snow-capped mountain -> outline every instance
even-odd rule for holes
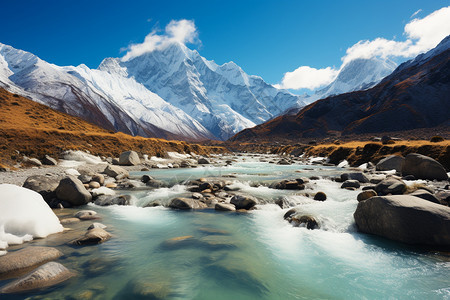
[[[366,59],[360,58],[344,63],[337,76],[330,84],[310,95],[305,94],[301,96],[302,102],[309,104],[321,99],[331,96],[356,91],[369,89],[379,83],[384,78],[392,73],[398,65],[390,59],[372,58]],[[295,105],[284,112],[284,114],[295,115],[302,109],[304,105]]]
[[[181,110],[168,103],[133,79],[114,74],[90,69],[83,65],[76,67],[60,67],[46,62],[32,54],[0,43],[0,85],[11,91],[19,93],[58,110],[80,117],[110,130],[116,130],[135,135],[170,138],[205,139],[213,137],[211,133],[195,120]]]
[[[84,65],[60,67],[46,62],[32,54],[0,43],[0,85],[13,92],[21,94],[56,109],[82,118],[108,129],[135,135],[189,139],[205,139],[216,138],[225,139],[245,128],[254,126],[280,114],[286,109],[298,103],[303,105],[299,97],[284,90],[279,90],[266,83],[259,76],[249,76],[238,66],[232,62],[220,65],[201,57],[197,51],[189,49],[181,44],[174,43],[165,48],[144,54],[125,62],[118,58],[105,58],[96,71]]]
[[[242,69],[233,62],[219,65],[200,56],[198,52],[178,43],[174,43],[163,49],[153,51],[134,58],[128,61],[122,61],[117,58],[108,58],[103,61],[98,69],[109,73],[132,78],[154,92],[198,121],[218,138],[225,139],[245,128],[254,126],[282,113],[286,109],[298,103],[304,105],[300,98],[284,90],[280,90],[268,84],[260,77],[247,75]]]
[[[357,59],[354,59],[343,65],[336,78],[333,82],[324,88],[316,92],[317,96],[320,98],[324,98],[333,95],[337,95],[349,92],[368,89],[374,86],[387,76],[393,72],[397,66],[396,63],[388,59],[374,58],[366,59],[361,58]]]

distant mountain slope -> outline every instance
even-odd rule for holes
[[[0,88],[0,165],[14,165],[22,160],[22,154],[41,159],[47,154],[57,158],[62,151],[71,149],[76,150],[87,150],[96,155],[117,157],[121,152],[133,149],[143,154],[154,155],[163,155],[168,151],[176,151],[182,153],[188,153],[192,152],[200,154],[227,152],[223,147],[208,147],[176,141],[169,141],[161,139],[135,137],[121,133],[112,132],[76,117],[55,110],[51,108]]]
[[[420,55],[413,60],[404,63],[372,89],[329,97],[309,105],[303,109],[296,115],[284,115],[250,129],[246,129],[234,136],[231,140],[238,140],[283,138],[294,139],[298,137],[322,137],[331,133],[335,134],[372,133],[433,127],[441,125],[450,125],[450,36],[442,41],[437,47],[424,54]]]
[[[143,54],[128,61],[122,61],[116,58],[108,58],[104,60],[98,69],[110,73],[132,78],[154,92],[198,121],[218,138],[225,139],[245,128],[254,126],[270,119],[280,114],[288,108],[297,104],[304,105],[299,96],[294,95],[284,90],[280,90],[268,84],[260,77],[247,75],[239,66],[232,62],[219,65],[200,56],[198,52],[178,43],[174,43],[165,48]]]

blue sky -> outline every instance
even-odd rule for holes
[[[328,67],[338,69],[348,48],[362,40],[373,40],[380,37],[400,41],[405,40],[404,27],[411,19],[412,14],[419,11],[415,17],[422,18],[436,10],[450,5],[450,1],[391,1],[289,1],[285,0],[271,1],[236,1],[232,0],[222,1],[87,1],[83,0],[71,1],[3,1],[2,6],[2,16],[0,20],[0,42],[34,53],[46,61],[60,65],[77,65],[83,63],[95,69],[104,57],[120,57],[124,55],[123,49],[134,43],[141,43],[149,32],[158,27],[162,29],[172,20],[188,19],[195,23],[199,42],[187,46],[197,49],[201,55],[220,64],[233,60],[248,73],[262,76],[269,83],[280,83],[285,73],[294,71],[301,66],[308,66],[319,69]]]

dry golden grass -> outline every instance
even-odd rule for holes
[[[50,108],[20,96],[12,94],[0,88],[0,165],[12,165],[24,155],[40,158],[49,155],[56,157],[64,150],[87,150],[96,155],[117,157],[121,152],[128,150],[134,150],[139,153],[151,155],[164,156],[167,151],[175,151],[188,153],[192,152],[203,155],[211,153],[222,153],[228,151],[224,148],[219,146],[203,146],[182,141],[171,141],[153,138],[135,137],[121,133],[117,133],[106,130],[83,120],[54,110]]]

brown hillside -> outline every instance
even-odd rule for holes
[[[23,155],[39,158],[43,158],[46,154],[56,157],[64,150],[87,150],[96,155],[107,156],[117,156],[123,151],[131,149],[143,154],[163,156],[167,151],[188,152],[194,152],[198,154],[218,153],[227,151],[222,147],[212,147],[202,146],[181,141],[169,141],[161,139],[137,137],[105,130],[81,119],[54,110],[48,107],[0,88],[0,164],[12,165],[21,160]]]

